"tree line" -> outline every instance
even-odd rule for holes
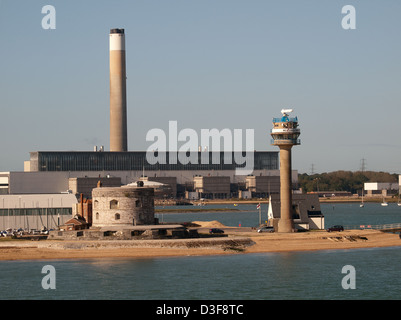
[[[348,191],[352,193],[358,193],[360,194],[365,182],[398,182],[398,174],[392,174],[385,172],[363,171],[358,171],[354,172],[350,171],[336,171],[333,172],[309,175],[305,173],[298,175],[298,183],[300,188],[302,188],[303,192],[322,191]]]

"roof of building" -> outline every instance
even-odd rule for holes
[[[71,225],[69,224],[78,225],[87,224],[86,220],[81,216],[77,214],[78,215],[76,215],[72,218],[65,222],[64,225]]]
[[[157,189],[171,189],[171,188],[168,184],[160,183],[162,182],[153,181],[139,180],[126,185],[126,187],[137,187],[138,183],[139,182],[143,182],[143,187],[145,187]]]

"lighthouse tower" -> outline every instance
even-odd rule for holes
[[[271,144],[280,147],[280,196],[281,210],[280,219],[278,223],[277,230],[279,232],[293,232],[294,226],[292,216],[292,182],[291,175],[292,171],[291,156],[291,150],[294,145],[299,145],[300,141],[298,138],[300,134],[300,130],[298,127],[298,121],[297,117],[290,117],[289,114],[294,111],[291,109],[281,109],[282,117],[278,118],[273,118],[273,128],[271,132],[272,139]]]

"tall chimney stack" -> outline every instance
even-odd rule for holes
[[[110,36],[109,46],[110,54],[110,151],[121,152],[127,152],[127,118],[126,95],[126,69],[125,46],[125,38],[124,29],[110,29]]]

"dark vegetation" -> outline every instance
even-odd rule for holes
[[[302,188],[303,192],[320,191],[348,191],[352,193],[361,193],[361,191],[365,182],[398,182],[398,174],[392,174],[385,172],[363,171],[350,172],[352,171],[336,171],[327,173],[309,175],[305,173],[299,174],[298,179],[299,187]]]

